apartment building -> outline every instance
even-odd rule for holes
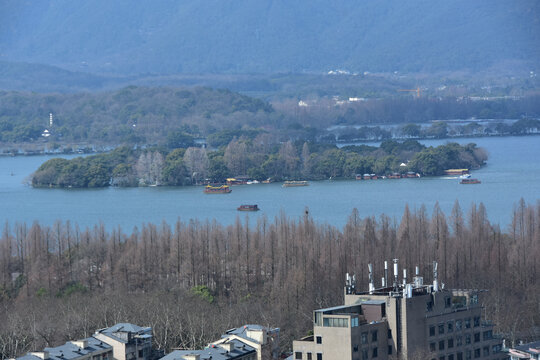
[[[92,337],[81,340],[66,342],[65,344],[55,347],[46,347],[43,351],[35,352],[30,352],[23,356],[17,358],[16,360],[113,360],[113,350],[111,346],[104,342]]]
[[[389,280],[387,261],[380,289],[374,286],[372,266],[369,266],[369,278],[368,291],[357,291],[355,277],[347,274],[343,306],[318,310],[314,311],[313,322],[314,326],[313,335],[293,342],[293,360],[339,360],[397,359],[470,360],[474,359],[495,360],[508,359],[508,355],[502,352],[502,340],[493,335],[493,324],[481,320],[482,308],[478,301],[479,292],[472,290],[448,290],[439,282],[437,274],[437,263],[433,263],[433,283],[426,286],[416,267],[416,273],[411,282],[407,282],[407,273],[404,269],[402,279],[398,278],[398,262],[394,259],[394,278]]]
[[[175,350],[159,360],[237,360],[257,360],[257,352],[255,348],[236,340],[232,340],[218,345],[209,344],[205,349],[199,350]]]
[[[257,360],[265,360],[278,359],[280,354],[279,347],[279,328],[270,328],[259,325],[249,324],[236,328],[228,330],[223,334],[221,339],[210,344],[211,345],[220,345],[228,343],[234,340],[253,348],[256,350]]]
[[[96,331],[93,337],[111,346],[113,350],[113,357],[117,360],[152,360],[152,327],[142,327],[128,323],[120,323],[111,327],[102,329]]]
[[[211,343],[204,349],[200,350],[176,350],[159,360],[205,360],[210,359],[214,360],[219,359],[266,360],[278,359],[280,354],[279,347],[279,328],[270,328],[259,325],[248,324],[240,327],[231,329],[226,331],[219,340]]]

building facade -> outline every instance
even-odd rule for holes
[[[369,291],[357,292],[354,277],[347,276],[345,291],[345,305],[333,308],[323,309],[314,311],[314,328],[312,336],[293,342],[293,359],[302,360],[344,359],[342,360],[399,359],[470,360],[474,359],[497,360],[508,359],[508,355],[502,352],[502,340],[493,334],[493,324],[481,320],[482,307],[478,302],[478,292],[470,290],[446,290],[437,277],[437,264],[434,262],[434,277],[433,284],[425,285],[417,269],[415,277],[408,284],[405,270],[402,279],[398,279],[398,265],[395,259],[394,266],[394,275],[391,286],[388,277],[388,266],[385,261],[385,272],[380,288],[375,288],[371,264],[370,273]]]
[[[93,337],[111,346],[113,350],[113,357],[117,360],[152,360],[152,331],[151,327],[142,327],[127,323],[120,323],[111,327],[102,329],[96,331]]]

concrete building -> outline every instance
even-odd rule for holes
[[[280,354],[279,349],[279,328],[269,328],[259,325],[248,324],[241,327],[228,330],[222,335],[221,339],[211,343],[204,349],[200,350],[176,350],[159,360],[205,360],[210,359],[214,360],[229,359],[256,360],[267,360],[278,359]]]
[[[522,344],[512,348],[509,348],[508,351],[511,360],[532,359],[536,360],[540,359],[540,341]]]
[[[257,360],[257,352],[255,348],[236,340],[230,340],[230,341],[216,345],[211,344],[203,350],[175,350],[159,360],[237,360]]]
[[[93,337],[111,346],[113,350],[113,357],[117,360],[152,360],[152,329],[149,327],[142,327],[127,323],[120,323],[108,328],[97,330]]]
[[[220,345],[229,343],[234,340],[253,348],[256,350],[257,360],[263,360],[278,359],[280,354],[279,347],[279,328],[269,328],[259,325],[248,324],[241,327],[228,330],[223,334],[221,339],[210,344],[211,345]]]
[[[15,360],[113,360],[113,350],[111,346],[97,339],[91,337],[82,340],[66,342],[65,344],[57,347],[48,347],[39,352],[31,352],[21,357],[19,357]]]
[[[502,340],[493,335],[493,324],[481,320],[482,307],[478,302],[478,292],[470,290],[445,290],[443,284],[439,283],[437,272],[437,263],[434,263],[433,284],[425,285],[416,267],[416,276],[408,283],[405,269],[402,280],[398,278],[398,262],[394,259],[394,276],[390,285],[388,274],[388,266],[386,261],[380,289],[374,286],[372,266],[369,266],[369,291],[359,292],[356,289],[355,277],[347,274],[344,305],[325,309],[315,310],[313,320],[314,326],[313,335],[293,342],[293,359],[302,360],[336,360],[399,359],[470,360],[474,359],[497,360],[508,359],[508,355],[502,352]]]

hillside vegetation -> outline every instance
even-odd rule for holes
[[[343,0],[331,1],[233,1],[210,0],[202,2],[160,1],[101,0],[81,3],[68,0],[7,0],[0,4],[0,46],[4,60],[33,62],[60,66],[73,70],[124,73],[231,73],[324,72],[334,69],[344,69],[352,72],[377,71],[425,71],[498,68],[535,70],[539,66],[540,50],[537,39],[540,32],[539,3],[533,0],[511,1],[502,0],[456,1],[372,1],[354,2]]]

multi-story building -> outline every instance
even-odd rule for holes
[[[211,343],[204,350],[176,350],[159,360],[204,360],[208,359],[217,360],[226,359],[259,360],[270,360],[279,358],[279,328],[269,328],[259,325],[245,325],[241,327],[228,330],[222,335],[221,339]]]
[[[81,340],[67,342],[63,345],[55,347],[48,347],[39,352],[31,352],[21,357],[19,357],[15,360],[112,360],[113,356],[113,350],[111,346],[95,338],[91,337]]]
[[[228,330],[223,334],[221,339],[210,344],[211,345],[218,345],[225,344],[233,340],[237,340],[241,343],[254,348],[257,354],[257,360],[265,360],[278,359],[280,354],[279,347],[279,328],[269,328],[259,325],[248,324],[241,327]]]
[[[232,340],[218,345],[210,345],[204,349],[200,350],[175,350],[159,360],[237,360],[257,360],[257,352],[255,348],[236,340]]]
[[[120,323],[111,327],[97,330],[93,337],[106,343],[112,347],[114,360],[150,360],[152,357],[152,327],[142,327],[127,323]]]
[[[398,279],[398,261],[394,259],[394,270],[393,285],[389,283],[387,261],[381,287],[376,289],[373,280],[372,265],[369,266],[370,274],[369,290],[364,292],[356,291],[355,278],[347,275],[345,291],[345,305],[314,311],[314,326],[313,335],[293,342],[293,360],[337,360],[398,359],[470,360],[474,359],[497,360],[508,359],[507,354],[501,352],[503,341],[493,335],[493,325],[481,319],[482,308],[478,301],[478,291],[466,290],[448,290],[437,280],[437,263],[434,263],[434,275],[433,284],[425,285],[416,267],[416,274],[412,282],[408,283],[405,269],[402,280]]]

